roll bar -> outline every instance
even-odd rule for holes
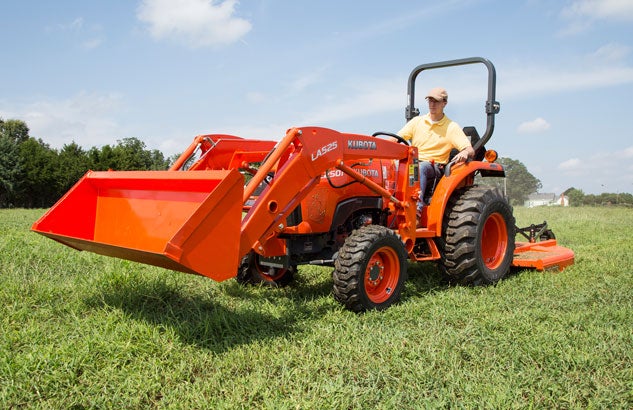
[[[444,61],[425,64],[420,65],[414,68],[409,77],[408,82],[408,105],[405,109],[405,116],[407,121],[420,114],[419,109],[415,107],[415,81],[418,75],[425,70],[479,63],[484,64],[488,70],[488,90],[487,99],[485,105],[485,110],[487,117],[487,121],[486,130],[482,137],[473,147],[474,151],[480,147],[485,145],[491,137],[494,130],[494,117],[500,110],[500,103],[495,100],[496,88],[496,73],[494,65],[487,59],[480,57],[472,57],[461,59]]]

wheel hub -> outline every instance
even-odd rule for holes
[[[375,261],[373,265],[369,268],[369,281],[372,285],[376,285],[382,280],[383,276],[384,266],[377,261]]]

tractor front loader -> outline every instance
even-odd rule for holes
[[[435,261],[450,281],[466,284],[495,283],[507,274],[511,266],[561,270],[573,262],[573,252],[557,245],[552,233],[546,240],[515,243],[514,216],[505,196],[496,189],[474,185],[474,176],[504,176],[503,166],[494,162],[497,154],[482,147],[490,138],[499,104],[494,100],[495,69],[487,59],[473,58],[417,66],[410,77],[407,119],[418,114],[413,103],[415,78],[422,70],[463,64],[484,63],[489,70],[488,123],[484,136],[479,139],[476,130],[469,133],[478,157],[464,164],[449,164],[431,191],[423,194],[429,202],[420,219],[416,219],[416,205],[420,195],[417,149],[395,134],[380,132],[370,135],[343,133],[320,127],[291,128],[280,141],[250,140],[228,135],[199,135],[168,171],[90,171],[32,226],[32,230],[74,248],[149,264],[173,270],[202,275],[218,281],[234,277],[241,283],[287,284],[301,264],[333,266],[333,297],[350,310],[384,309],[399,300],[406,279],[408,262]]]

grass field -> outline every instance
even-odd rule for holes
[[[0,210],[0,408],[330,408],[353,409],[386,408],[633,408],[633,208],[518,208],[514,210],[519,225],[548,221],[560,243],[576,251],[576,264],[561,273],[517,272],[495,286],[473,288],[444,286],[435,264],[412,265],[402,302],[386,311],[356,315],[345,310],[332,299],[330,268],[301,267],[295,284],[283,289],[239,286],[233,279],[219,284],[208,279],[73,250],[29,231],[30,224],[42,214],[42,210]]]

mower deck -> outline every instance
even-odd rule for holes
[[[515,248],[512,266],[522,268],[533,268],[539,271],[550,270],[556,270],[561,271],[566,267],[574,263],[574,252],[567,248],[558,246],[555,238],[543,241],[530,243],[531,242],[517,242]]]

